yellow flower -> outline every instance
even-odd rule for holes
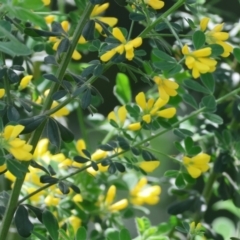
[[[82,196],[80,195],[82,194],[75,194],[73,198],[71,199],[75,202],[82,202],[83,200]]]
[[[148,173],[152,172],[160,165],[160,161],[156,160],[152,160],[154,161],[145,161],[141,162],[138,164],[140,168],[144,170],[144,171]]]
[[[207,171],[208,171],[209,167],[210,156],[204,153],[201,153],[191,158],[184,156],[183,159],[183,163],[187,169],[188,173],[194,178],[198,178],[201,174]]]
[[[222,32],[223,26],[225,24],[221,23],[223,24],[218,24],[210,31],[206,31],[205,34],[206,38],[206,42],[209,44],[218,44],[222,46],[224,50],[224,52],[220,55],[223,57],[228,57],[233,50],[233,47],[228,43],[225,41],[229,38],[229,34],[226,32]],[[204,32],[207,28],[208,23],[210,19],[206,17],[200,21],[200,29]]]
[[[76,216],[72,215],[72,216],[68,218],[68,220],[69,224],[73,227],[74,231],[75,234],[81,225],[81,221],[82,223],[81,219]]]
[[[171,118],[176,114],[176,109],[172,107],[162,110],[159,109],[166,105],[169,99],[170,98],[168,98],[164,100],[160,98],[158,98],[155,102],[155,100],[151,98],[147,101],[146,100],[145,94],[142,92],[140,92],[136,97],[135,99],[138,106],[141,108],[142,112],[142,120],[147,123],[149,123],[152,121],[152,117],[156,117]]]
[[[29,152],[32,150],[32,146],[26,143],[26,141],[16,137],[23,131],[25,127],[21,125],[17,125],[15,126],[11,125],[7,125],[4,129],[3,133],[0,134],[0,140],[2,147],[6,149],[9,152],[18,160],[24,161],[28,161],[32,159],[32,154]]]
[[[62,40],[55,37],[50,37],[49,40],[50,42],[54,42],[53,49],[54,50],[56,51],[57,50],[59,45],[61,41]],[[75,49],[72,55],[72,59],[76,60],[80,60],[82,57],[82,55],[76,50]],[[68,32],[69,27],[69,23],[68,21],[64,21],[60,23],[62,24],[61,25],[64,31],[67,32]],[[83,44],[87,42],[86,41],[83,36],[81,36],[78,41],[79,44]]]
[[[211,49],[212,48],[208,47],[191,52],[189,50],[187,45],[185,45],[182,49],[182,53],[186,56],[185,63],[186,64],[188,68],[192,70],[192,76],[195,78],[197,78],[202,74],[210,72],[214,72],[216,68],[217,61],[211,58],[210,57],[211,53]]]
[[[50,194],[44,199],[44,204],[45,202],[46,206],[55,206],[59,205],[60,199],[55,197]]]
[[[142,204],[154,205],[158,203],[160,199],[159,196],[161,192],[161,187],[156,185],[154,186],[147,186],[147,179],[146,177],[142,177],[136,185],[131,191],[130,193],[131,197],[131,202],[135,205],[144,205]]]
[[[44,18],[46,23],[49,24],[50,24],[54,21],[55,17],[56,16],[51,15],[49,15]]]
[[[111,27],[115,26],[117,24],[118,20],[117,18],[113,17],[103,17],[98,15],[102,14],[109,6],[109,3],[105,3],[101,5],[99,4],[95,5],[93,10],[90,16],[90,19],[96,19],[106,24]],[[95,27],[100,34],[102,32],[102,28],[100,24],[96,22],[95,23]]]
[[[108,114],[108,118],[109,122],[111,120],[113,120],[121,127],[123,126],[127,116],[127,111],[125,107],[126,106],[122,106],[118,108],[117,113],[116,113],[113,111]]]
[[[116,187],[113,185],[111,185],[106,195],[105,201],[105,205],[106,205],[109,211],[114,212],[119,211],[125,209],[128,205],[128,201],[127,199],[123,199],[113,204],[111,203],[113,202],[116,195]]]
[[[6,170],[7,169],[6,164],[2,164],[4,165],[0,165],[0,174]]]
[[[176,82],[175,82],[168,79],[165,79],[158,76],[155,76],[153,79],[156,84],[157,84],[159,93],[161,98],[164,99],[168,99],[170,95],[171,96],[176,96],[177,94],[176,88],[177,90],[179,86]]]
[[[154,9],[158,10],[164,7],[164,2],[160,0],[144,0],[144,2]]]
[[[5,89],[1,88],[0,89],[0,100],[5,94]]]
[[[140,37],[138,37],[132,40],[128,41],[125,38],[123,34],[119,28],[115,27],[114,29],[113,27],[112,33],[113,37],[117,39],[121,44],[117,46],[103,54],[100,58],[103,62],[106,62],[110,60],[116,53],[121,54],[123,54],[125,51],[125,55],[126,59],[131,60],[134,58],[134,48],[141,46],[142,42],[142,38]]]
[[[50,4],[51,2],[51,0],[42,0],[43,4],[46,6]]]
[[[32,80],[33,76],[34,75],[28,75],[24,77],[21,79],[21,81],[19,87],[20,90],[25,89],[28,85],[31,80]]]
[[[53,117],[61,117],[69,115],[70,112],[67,107],[63,106],[65,107],[63,107],[54,113],[50,115]],[[59,103],[55,101],[53,101],[51,108],[51,109],[59,105]]]

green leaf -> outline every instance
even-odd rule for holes
[[[169,170],[165,172],[164,175],[165,177],[174,178],[179,175],[179,171],[177,170]]]
[[[236,58],[239,63],[240,63],[240,48],[234,48],[233,50],[233,54],[235,58]]]
[[[19,161],[12,159],[7,159],[6,163],[7,167],[8,170],[15,176],[19,178],[23,178],[25,173],[29,170],[28,169],[24,164],[25,163],[20,163]]]
[[[38,233],[39,232],[32,231],[32,234],[36,236],[39,240],[48,240],[46,237]]]
[[[0,26],[10,33],[11,31],[11,26],[10,22],[2,20],[0,20]],[[0,38],[1,38],[5,37],[4,33],[0,31]]]
[[[41,176],[40,177],[40,182],[43,183],[56,183],[60,180],[59,179],[52,177],[48,175],[43,175]]]
[[[114,92],[113,92],[116,97],[121,104],[124,105],[130,102],[132,97],[131,89],[129,80],[127,76],[128,75],[126,75],[122,73],[118,73],[116,77],[116,84],[114,88]]]
[[[27,56],[31,54],[33,52],[23,44],[19,42],[18,43],[10,41],[8,42],[1,42],[0,47],[0,51],[5,53],[13,57],[18,55],[19,56]]]
[[[74,140],[74,136],[72,132],[67,128],[57,121],[56,122],[57,124],[60,132],[61,138],[64,142],[72,142]]]
[[[177,150],[182,153],[185,153],[185,149],[183,147],[179,142],[176,142],[174,143]]]
[[[61,141],[61,137],[60,132],[58,126],[58,125],[54,119],[53,118],[49,118],[45,127],[44,132],[46,136],[49,140],[52,145],[55,146],[55,151],[58,151],[60,149]]]
[[[58,230],[59,228],[57,219],[55,217],[50,211],[46,210],[43,213],[42,220],[43,218],[43,223],[50,235],[53,240],[58,240]]]
[[[28,212],[26,208],[22,205],[19,205],[16,211],[15,218],[15,224],[18,232],[20,236],[26,238],[30,236],[33,229],[33,225],[30,221],[28,217]]]
[[[182,189],[180,188],[185,188],[186,184],[184,178],[182,174],[179,174],[176,179],[175,182],[175,184],[178,188]]]
[[[210,56],[212,57],[216,57],[220,55],[224,52],[224,50],[222,46],[218,44],[212,44],[207,46],[210,47],[212,50],[212,52]]]
[[[165,61],[174,62],[175,60],[175,59],[171,57],[171,56],[164,52],[156,48],[151,52],[156,56],[156,57]]]
[[[193,42],[195,49],[200,49],[205,43],[205,34],[201,31],[200,30],[196,31],[193,35]]]
[[[197,146],[194,146],[186,152],[190,155],[195,155],[199,154],[202,150],[201,151],[201,147]]]
[[[22,7],[29,9],[34,10],[40,9],[44,7],[43,2],[42,0],[33,0],[35,1],[31,0],[23,0],[22,4],[21,2]],[[18,4],[20,4],[19,2]]]
[[[41,209],[28,204],[25,204],[25,206],[31,210],[33,212],[40,222],[42,222],[42,216],[43,210],[41,210]]]
[[[119,235],[120,239],[121,240],[131,240],[131,237],[129,231],[125,228],[123,228],[120,232],[120,237]]]
[[[85,228],[84,227],[80,227],[77,231],[75,238],[75,240],[86,240],[87,238],[87,232]]]
[[[60,190],[63,194],[68,194],[70,192],[69,187],[70,186],[67,186],[64,182],[60,181],[58,184],[58,186]]]
[[[84,93],[81,100],[82,101],[81,104],[83,109],[85,109],[90,105],[92,97],[91,94],[91,90],[87,88],[87,89]]]
[[[88,41],[93,40],[94,38],[95,23],[94,20],[89,20],[85,25],[83,30],[82,33],[83,37]]]
[[[213,122],[219,125],[222,124],[223,124],[223,119],[219,116],[215,114],[211,113],[204,113],[204,115],[203,113],[204,117]]]
[[[60,54],[66,52],[67,52],[67,51],[70,46],[70,42],[68,38],[64,38],[64,40],[63,38],[58,46],[57,50],[58,54]]]
[[[201,85],[197,82],[192,80],[185,80],[184,83],[184,85],[188,88],[198,92],[206,93],[207,94],[211,93],[210,91]]]
[[[146,16],[145,18],[145,15],[139,13],[131,12],[129,15],[129,19],[133,21],[141,21],[145,20]]]
[[[172,62],[163,61],[159,62],[153,62],[153,65],[154,67],[163,71],[169,71],[174,68],[176,68],[174,67],[178,64],[176,62]]]
[[[187,137],[184,141],[185,148],[188,153],[194,145],[194,143],[191,137]]]
[[[217,106],[214,96],[210,95],[208,96],[203,97],[203,98],[201,102],[208,112],[209,111],[215,111],[216,109],[216,104]]]
[[[212,74],[210,73],[204,73],[206,74],[201,74],[201,77],[200,78],[205,87],[212,93],[214,93],[215,89],[215,81]]]

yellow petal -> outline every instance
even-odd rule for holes
[[[46,6],[50,4],[51,2],[51,0],[42,0],[43,4]]]
[[[141,129],[141,124],[142,123],[139,122],[135,123],[128,125],[127,129],[131,131],[136,131],[140,129]]]
[[[121,200],[110,206],[109,205],[109,210],[112,211],[119,211],[125,209],[128,205],[128,201],[127,199],[123,199]]]
[[[218,32],[222,31],[224,24],[223,22],[222,24],[218,24],[214,27],[212,31],[217,32]]]
[[[5,171],[7,169],[6,164],[2,164],[4,165],[0,165],[0,173],[1,173]]]
[[[74,50],[73,55],[72,53],[72,58],[75,60],[80,60],[82,56],[81,55],[77,50]]]
[[[100,149],[96,150],[91,156],[91,159],[95,161],[101,160],[102,159],[106,157],[108,153],[107,152]]]
[[[115,114],[114,111],[111,111],[108,115],[108,121],[113,120],[116,122],[117,122],[117,119]]]
[[[207,47],[199,50],[197,50],[192,53],[194,55],[192,56],[199,57],[206,57],[210,55],[211,55],[212,50],[211,49],[210,47]]]
[[[151,115],[149,114],[147,114],[142,117],[143,121],[147,122],[145,123],[150,123],[151,121]]]
[[[142,38],[140,37],[138,37],[130,41],[130,44],[135,48],[136,48],[142,45]]]
[[[201,19],[200,23],[200,27],[201,31],[205,31],[207,27],[208,23],[210,19],[211,18],[203,17],[205,18]]]
[[[172,118],[176,113],[176,108],[172,108],[174,107],[166,109],[165,109],[158,112],[157,113],[158,116],[161,117],[165,118],[169,119],[167,118]]]
[[[83,139],[79,139],[76,143],[76,148],[78,152],[81,156],[85,156],[82,151],[84,149],[86,149],[86,144],[84,140]]]
[[[83,44],[87,42],[83,36],[81,35],[78,41],[79,44]]]
[[[113,50],[108,51],[102,55],[101,55],[100,59],[104,62],[106,62],[110,60],[116,53],[115,49],[111,49]]]
[[[165,85],[169,88],[174,89],[178,89],[179,85],[175,82],[170,80],[167,80],[167,79],[163,81],[164,85]]]
[[[146,101],[145,94],[142,92],[140,92],[135,98],[136,103],[140,106],[142,110],[145,110],[146,108]]]
[[[132,48],[128,49],[130,50],[126,50],[126,56],[125,54],[126,60],[127,58],[130,62],[134,57],[134,49]]]
[[[28,75],[24,77],[21,79],[20,85],[20,89],[22,89],[26,88],[30,81],[32,80],[33,76],[34,75]]]
[[[8,140],[16,138],[24,129],[25,127],[22,125],[18,125],[14,126],[12,125],[8,125],[4,128],[4,132],[3,134],[5,139]]]
[[[126,110],[125,106],[121,106],[118,110],[118,117],[120,121],[121,125],[122,124],[125,122],[127,114],[127,110]]]
[[[65,32],[67,32],[69,28],[69,22],[65,20],[66,21],[62,21],[61,24],[62,27]]]
[[[46,23],[49,24],[50,24],[54,21],[55,17],[56,16],[51,15],[49,15],[44,18]]]
[[[154,171],[160,164],[160,162],[158,161],[143,161],[145,162],[141,162],[139,165],[139,167],[143,169],[144,171],[149,173],[150,172]]]
[[[217,40],[225,41],[226,40],[229,38],[229,34],[225,32],[215,32],[217,33],[213,33],[212,36],[213,37]]]
[[[1,88],[0,89],[0,100],[5,94],[5,89]]]
[[[93,17],[94,17],[100,14],[106,10],[109,6],[109,3],[105,3],[101,5],[99,4],[95,5],[95,6],[90,16]]]
[[[182,53],[185,55],[189,54],[190,52],[188,46],[185,44],[182,49]]]
[[[117,39],[122,43],[125,43],[126,41],[125,37],[124,36],[119,28],[115,27],[116,28],[113,28],[112,32],[113,36]]]
[[[164,7],[164,2],[159,0],[145,0],[145,4],[146,3],[154,9],[158,10]]]
[[[113,17],[98,17],[98,20],[110,26],[111,27],[115,26],[117,24],[118,20],[117,18]]]
[[[105,203],[108,205],[112,203],[115,197],[116,193],[116,187],[113,185],[111,185],[106,195]]]
[[[188,166],[187,169],[188,173],[190,174],[192,178],[197,178],[201,175],[201,171],[199,169],[192,166]]]

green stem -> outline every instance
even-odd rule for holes
[[[64,56],[58,69],[56,76],[61,82],[63,78],[68,65],[71,59],[72,54],[76,46],[81,35],[83,29],[85,25],[89,18],[94,6],[90,2],[86,7],[86,8],[77,26],[73,36],[72,42],[68,50]],[[6,208],[4,216],[1,224],[0,233],[0,240],[6,239],[8,232],[10,226],[17,206],[18,200],[24,179],[24,178],[21,179],[17,178],[14,185],[8,204]],[[39,127],[32,135],[32,137],[29,142],[33,147],[33,152],[38,142],[45,124],[44,121]],[[43,107],[42,112],[44,112],[50,108],[52,103],[52,94],[59,88],[59,84],[54,83],[51,88],[49,94]],[[29,167],[29,162],[22,163]]]
[[[175,127],[176,127],[181,123],[195,116],[206,109],[204,108],[206,107],[202,108],[193,112],[193,113],[173,124],[171,128],[164,130],[160,132],[153,136],[147,138],[139,143],[138,143],[131,147],[138,147],[144,143],[150,141],[155,138],[171,130]],[[56,183],[50,183],[38,189],[25,197],[19,201],[19,205],[21,203],[30,197],[43,190],[55,184]],[[235,90],[216,100],[217,103],[219,103],[228,98],[232,96],[238,92],[240,92],[240,88],[239,88]],[[77,170],[77,171],[65,176],[59,180],[63,180],[75,175],[85,170],[92,165],[87,165],[89,166],[85,166]],[[208,189],[212,189],[210,185],[205,189],[203,194],[206,199],[209,199],[210,195],[210,193]],[[118,155],[123,154],[129,150],[127,150],[121,151],[123,152],[113,154],[113,155],[108,157],[108,159],[111,159],[118,156]],[[102,162],[106,159],[103,159],[99,161],[98,160],[97,164],[103,163]],[[206,185],[211,184],[209,183]],[[106,138],[108,136],[107,134]],[[103,140],[104,142],[106,141],[104,140]],[[209,181],[210,182],[213,180]]]
[[[182,163],[183,162],[166,154],[162,152],[161,152],[158,150],[147,147],[142,147],[140,148],[148,151],[155,152],[157,154],[159,154],[174,161],[178,163]]]
[[[7,102],[8,106],[11,105],[12,101],[10,91],[10,85],[6,75],[6,73],[4,77],[3,76],[4,87],[6,94],[7,98]],[[1,55],[3,66],[5,66],[5,57],[4,53],[1,53]]]
[[[78,106],[76,110],[78,119],[78,121],[80,128],[81,137],[83,138],[87,145],[88,145],[88,135],[86,129],[86,125],[85,125],[83,112],[81,106]]]
[[[213,189],[213,185],[218,176],[218,174],[216,174],[216,173],[212,171],[210,174],[210,175],[204,187],[202,195],[205,200],[206,207],[207,206],[208,206],[209,201],[211,197]],[[199,212],[195,215],[194,220],[194,221],[196,224],[199,223],[202,218],[203,218],[204,214],[205,213]]]
[[[178,0],[174,5],[165,12],[157,19],[150,25],[145,28],[139,36],[143,38],[146,37],[147,34],[152,30],[153,30],[156,25],[160,23],[165,19],[172,13],[176,11],[178,8],[184,4],[186,0]]]
[[[167,19],[164,19],[164,21],[168,26],[170,30],[176,39],[179,43],[179,44],[182,49],[183,46],[180,39],[178,35],[171,25]]]

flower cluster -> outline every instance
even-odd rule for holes
[[[125,52],[125,56],[130,62],[134,57],[134,48],[141,46],[142,42],[142,38],[140,37],[138,37],[132,40],[128,41],[124,36],[122,32],[119,28],[115,27],[114,29],[113,27],[112,33],[113,37],[119,41],[121,43],[116,45],[118,46],[113,47],[113,48],[102,55],[101,55],[100,59],[104,62],[106,62],[110,60],[117,53],[121,55],[122,54]]]
[[[212,72],[214,72],[216,68],[217,62],[217,61],[210,57],[212,51],[210,47],[205,47],[205,48],[190,52],[190,51],[187,45],[186,45],[182,48],[182,52],[185,56],[186,57],[185,62],[188,68],[192,70],[192,75],[194,78],[198,78],[200,75],[201,74]]]
[[[223,57],[228,57],[233,50],[233,47],[228,43],[225,41],[229,38],[229,34],[226,32],[222,32],[223,26],[225,24],[218,24],[210,31],[206,31],[207,27],[208,24],[210,19],[206,17],[200,21],[200,27],[201,31],[205,32],[206,40],[207,43],[210,44],[218,44],[222,46],[224,50],[224,52],[220,55]]]
[[[15,126],[11,125],[7,125],[4,129],[2,133],[0,133],[0,140],[1,146],[4,150],[5,149],[14,156],[17,160],[24,161],[28,161],[32,159],[32,154],[30,153],[32,149],[32,146],[26,143],[26,141],[19,138],[18,137],[19,134],[23,131],[25,127],[21,125],[17,125]]]
[[[157,185],[153,186],[148,186],[147,183],[147,179],[146,177],[142,177],[138,183],[136,185],[131,191],[130,193],[131,195],[131,200],[132,204],[137,205],[144,205],[142,204],[154,205],[158,203],[160,199],[159,196],[161,192],[161,187]]]
[[[208,163],[209,163],[211,157],[208,155],[204,153],[201,153],[191,158],[184,156],[183,159],[183,163],[185,166],[188,172],[193,178],[197,178],[203,173],[207,171],[210,167]]]

